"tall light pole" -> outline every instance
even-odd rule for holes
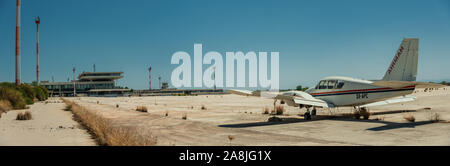
[[[36,80],[38,86],[39,84],[39,28],[40,20],[39,15],[35,20],[35,22],[37,26],[37,46],[36,50],[37,56],[36,74],[37,79]]]
[[[160,89],[162,89],[161,86],[161,76],[158,77],[159,83],[158,85]]]
[[[74,86],[73,93],[74,98],[76,95],[76,87],[75,74],[75,70],[76,72],[75,67],[73,67],[73,88]]]
[[[151,65],[148,70],[149,70],[149,90],[151,90]]]
[[[21,81],[20,76],[20,8],[21,2],[20,0],[16,0],[16,40],[15,57],[15,63],[16,61],[15,68],[15,83],[16,85],[20,85]]]

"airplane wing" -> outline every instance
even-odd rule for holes
[[[407,95],[405,96],[395,97],[390,99],[377,102],[371,103],[364,105],[363,105],[359,107],[364,107],[377,106],[389,104],[403,102],[413,101],[417,98],[415,96],[411,96]]]
[[[417,88],[437,88],[444,87],[445,85],[433,83],[420,82],[412,81],[376,81],[371,84],[373,85],[386,87],[395,88],[400,88],[408,86],[414,86]]]

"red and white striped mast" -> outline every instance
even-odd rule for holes
[[[37,79],[36,80],[36,81],[39,86],[39,28],[40,20],[39,15],[35,20],[35,22],[37,26],[37,46],[36,50],[37,56],[36,74]]]
[[[15,57],[15,63],[16,61],[15,68],[15,83],[16,85],[20,85],[21,84],[20,73],[20,8],[21,2],[20,0],[16,0],[16,40]]]

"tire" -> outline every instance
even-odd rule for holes
[[[304,114],[304,118],[307,120],[311,120],[311,116],[309,112],[307,112]]]
[[[355,113],[354,116],[355,119],[360,119],[360,115],[361,116],[359,113]]]
[[[316,114],[316,110],[314,108],[311,113],[312,116],[315,116]]]

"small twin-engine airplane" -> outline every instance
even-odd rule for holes
[[[408,96],[413,92],[415,88],[433,88],[442,87],[442,85],[432,83],[416,82],[418,58],[418,38],[404,38],[399,48],[385,74],[382,80],[365,80],[353,78],[333,76],[322,79],[316,86],[305,91],[290,91],[277,93],[271,97],[276,101],[280,99],[282,104],[285,103],[291,106],[303,108],[304,106],[307,110],[304,115],[305,119],[309,119],[316,114],[316,108],[328,108],[348,106],[354,107],[358,114],[362,111],[366,111],[366,107],[402,102],[411,101],[415,100],[415,96]],[[262,92],[243,90],[227,90],[231,93],[242,95],[250,95],[261,96]],[[313,108],[311,113],[308,109]]]

